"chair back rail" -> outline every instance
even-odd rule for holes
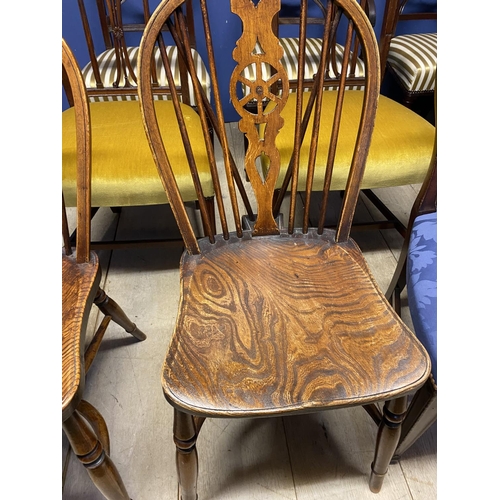
[[[289,171],[292,201],[298,192],[298,158],[301,153],[300,146],[306,130],[311,131],[313,139],[309,153],[306,197],[310,195],[316,160],[314,138],[319,132],[320,124],[330,132],[330,145],[318,231],[321,235],[328,206],[329,180],[335,167],[335,153],[343,118],[344,100],[352,59],[362,55],[366,68],[363,96],[355,126],[357,131],[350,172],[340,214],[336,238],[339,243],[348,239],[370,143],[380,86],[380,74],[378,46],[371,24],[361,6],[355,0],[327,0],[325,4],[325,33],[321,55],[321,66],[306,106],[301,90],[305,87],[303,50],[299,51],[299,72],[295,119],[295,144]],[[280,230],[275,219],[273,196],[280,167],[280,158],[275,139],[283,125],[281,114],[290,94],[288,78],[280,61],[284,52],[273,29],[273,23],[280,7],[279,0],[231,0],[231,10],[242,20],[242,34],[233,52],[235,65],[230,82],[230,98],[241,119],[238,127],[245,134],[248,144],[245,159],[245,168],[255,196],[257,207],[253,235],[279,234]],[[153,14],[145,31],[139,54],[139,94],[145,128],[154,158],[188,251],[199,254],[200,249],[178,190],[173,172],[161,137],[155,115],[150,74],[150,63],[157,38],[161,33],[161,27],[171,18],[175,24],[177,10],[184,4],[183,0],[165,0]],[[227,145],[215,67],[214,51],[211,42],[209,11],[206,0],[200,0],[211,80],[213,84],[215,114],[203,99],[200,84],[194,85],[201,120],[203,124],[205,145],[210,159],[222,234],[225,240],[229,239],[227,209],[232,213],[236,234],[240,238],[243,231],[238,207],[234,168]],[[337,28],[343,19],[347,25],[343,42],[346,48],[336,84],[336,105],[330,125],[320,120],[324,87],[328,86],[325,68],[332,55]],[[213,145],[207,132],[209,125],[215,125],[216,135],[221,144],[230,203],[226,207],[214,158]],[[307,0],[301,2],[299,45],[304,48],[307,32]],[[204,227],[212,228],[207,238],[214,243],[216,231],[201,202],[200,209]],[[180,108],[177,114],[184,146],[189,153],[190,144]],[[307,200],[300,231],[307,233],[311,200]],[[195,186],[201,190],[194,158],[188,154],[190,168]],[[274,71],[266,81],[258,71],[262,64],[268,64]],[[191,53],[185,51],[188,72],[196,80]],[[251,65],[257,69],[255,80],[249,80],[244,75],[244,69]],[[294,232],[296,225],[292,206],[287,229],[289,235]],[[267,173],[263,176],[257,165],[263,160],[268,161]],[[251,99],[258,104],[253,112],[244,107]],[[251,89],[245,96],[241,89],[245,86]],[[178,98],[172,91],[174,104]]]

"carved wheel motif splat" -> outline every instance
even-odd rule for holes
[[[245,159],[245,168],[255,193],[258,206],[258,215],[253,234],[259,235],[280,233],[272,213],[272,196],[268,195],[274,190],[280,167],[280,155],[275,143],[276,136],[285,122],[280,114],[287,100],[289,89],[289,82],[281,61],[283,50],[272,30],[272,20],[279,10],[280,0],[269,0],[257,2],[250,0],[231,0],[231,11],[241,18],[243,25],[243,33],[233,52],[233,57],[237,64],[231,77],[230,92],[232,103],[242,118],[239,123],[240,130],[245,133],[248,141],[248,147]],[[269,170],[267,176],[263,178],[258,168],[259,161],[262,156],[269,158]],[[262,75],[263,62],[272,68],[270,79]],[[257,102],[257,109],[253,112],[244,107],[251,101]],[[273,101],[276,105],[271,112],[266,112],[265,102]],[[253,79],[243,76],[246,67],[252,70],[248,73],[254,75]],[[239,92],[244,85],[249,91],[243,98]],[[274,92],[279,82],[282,90],[279,94]],[[260,132],[265,125],[263,134]]]

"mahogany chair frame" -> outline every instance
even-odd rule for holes
[[[404,10],[409,0],[386,0],[381,30],[379,47],[381,62],[381,81],[383,81],[387,68],[398,83],[400,78],[387,62],[391,40],[395,36],[397,27],[399,22],[412,21],[437,20],[437,11],[425,11],[405,13]],[[434,90],[424,91],[407,91],[402,84],[398,84],[404,93],[403,104],[410,108],[414,102],[418,97],[427,96],[433,96]]]
[[[95,358],[106,330],[112,320],[141,342],[147,337],[128,317],[117,303],[107,295],[100,285],[101,271],[97,254],[90,250],[91,211],[90,206],[91,182],[91,135],[88,99],[79,67],[73,54],[63,38],[62,52],[63,79],[73,98],[77,135],[77,164],[78,173],[77,218],[78,230],[75,249],[71,244],[64,200],[62,214],[63,230],[62,273],[62,427],[76,456],[86,469],[91,479],[104,496],[110,500],[122,500],[130,498],[118,471],[110,457],[110,440],[105,420],[95,407],[83,399],[85,378]],[[83,350],[89,315],[92,304],[97,305],[104,317],[85,351]]]
[[[236,65],[230,81],[230,98],[241,119],[238,125],[249,141],[244,164],[257,201],[256,216],[249,229],[244,229],[235,187],[217,80],[207,1],[200,0],[215,106],[228,195],[222,189],[208,128],[210,109],[200,105],[200,115],[204,128],[204,140],[211,163],[219,218],[217,230],[201,202],[200,211],[210,232],[202,239],[196,237],[183,203],[155,116],[154,98],[150,74],[150,63],[156,38],[166,20],[183,4],[183,0],[164,0],[153,14],[145,30],[139,53],[139,94],[144,125],[155,161],[186,247],[180,263],[181,294],[178,318],[163,367],[162,384],[166,399],[174,408],[174,437],[180,496],[183,500],[197,500],[198,459],[195,442],[206,418],[279,416],[362,405],[378,425],[377,442],[370,480],[370,490],[379,492],[399,438],[408,395],[414,392],[427,380],[431,368],[428,355],[379,290],[357,245],[349,236],[373,128],[380,87],[379,53],[376,38],[367,16],[355,0],[329,0],[318,88],[323,87],[331,30],[338,15],[345,13],[349,21],[346,46],[350,46],[354,31],[358,31],[365,56],[367,74],[350,174],[336,232],[324,227],[328,208],[329,180],[332,173],[347,76],[346,63],[341,74],[336,110],[332,117],[332,142],[318,227],[309,227],[309,202],[302,221],[296,224],[294,205],[298,184],[298,158],[304,102],[298,98],[295,132],[295,152],[290,213],[286,227],[280,227],[273,211],[273,195],[280,164],[276,138],[284,123],[281,112],[290,94],[287,76],[279,62],[283,52],[272,29],[272,21],[279,10],[280,0],[231,0],[231,11],[241,18],[243,29],[232,55]],[[244,67],[267,62],[278,71],[270,80],[243,78]],[[263,178],[255,162],[265,154],[271,163],[267,175]],[[177,115],[186,151],[191,147],[180,109]],[[306,2],[301,3],[301,47],[305,46]],[[250,99],[259,101],[256,114],[244,108]],[[190,164],[194,181],[202,193],[194,159]],[[248,85],[252,92],[245,98],[238,92],[239,85]],[[273,85],[280,79],[283,87],[279,95],[273,93]],[[272,111],[262,103],[267,97],[276,104]],[[302,97],[303,77],[299,77],[297,95]],[[320,109],[322,92],[314,92],[314,97]],[[320,123],[317,111],[312,119],[316,127]],[[311,193],[312,174],[305,192]],[[304,50],[298,55],[303,69]],[[314,170],[314,150],[309,157]],[[258,54],[255,49],[258,43],[264,50]],[[187,69],[195,77],[190,60]],[[194,85],[195,92],[201,92],[200,85]],[[385,403],[382,412],[377,403]],[[373,346],[367,352],[362,346]]]

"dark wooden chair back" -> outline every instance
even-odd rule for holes
[[[298,164],[301,143],[307,127],[313,138],[319,134],[323,89],[332,85],[326,68],[334,52],[336,29],[344,19],[346,26],[343,46],[347,47],[336,81],[336,102],[328,124],[322,118],[321,131],[330,135],[330,153],[324,173],[324,189],[317,232],[322,234],[328,205],[329,182],[335,163],[335,152],[340,130],[347,120],[356,131],[347,186],[340,215],[336,239],[340,242],[348,238],[370,142],[378,100],[380,81],[378,45],[370,23],[359,4],[350,0],[327,2],[325,13],[325,27],[319,72],[307,100],[303,97],[305,60],[304,51],[307,35],[307,1],[301,3],[299,44],[302,49],[299,53],[299,65],[294,134],[294,153],[291,159],[288,178],[291,186],[291,209],[286,231],[291,235],[297,226],[306,234],[309,228],[310,200],[316,153],[314,142],[309,152],[309,170],[305,188],[306,197],[303,221],[295,224],[295,201],[298,188]],[[243,32],[232,54],[236,64],[230,81],[230,96],[235,109],[242,116],[239,126],[249,142],[244,164],[257,202],[252,236],[277,234],[281,231],[275,219],[277,206],[273,206],[273,196],[280,168],[280,153],[276,145],[276,139],[283,124],[281,113],[290,95],[290,84],[281,62],[283,50],[272,28],[279,9],[279,2],[267,1],[232,0],[230,9],[242,19]],[[242,238],[243,230],[234,179],[234,167],[231,163],[215,69],[214,50],[211,44],[209,13],[206,1],[202,0],[201,4],[210,73],[213,85],[215,114],[205,100],[199,111],[204,130],[204,141],[210,160],[220,222],[216,225],[209,219],[207,211],[200,202],[201,212],[210,242],[215,243],[219,227],[224,240],[231,238],[227,214],[232,214],[236,237]],[[139,94],[146,131],[160,175],[189,253],[199,253],[200,249],[182,202],[163,142],[157,123],[153,104],[154,90],[151,84],[151,58],[163,25],[167,22],[185,22],[183,17],[176,17],[184,2],[179,0],[162,3],[152,16],[144,35],[139,57]],[[354,59],[361,56],[365,64],[364,93],[360,93],[359,106],[356,113],[346,118],[343,114],[345,89],[349,84],[349,71]],[[226,207],[221,178],[217,170],[210,130],[212,126],[215,130],[222,149],[225,165],[224,169],[230,203]],[[177,114],[194,182],[200,192],[197,199],[204,200],[193,156],[189,154],[190,142],[176,96],[173,91],[173,100],[179,110]],[[186,54],[188,70],[196,81],[194,64],[189,52],[182,49],[189,44],[185,34],[183,44],[177,48]],[[273,73],[268,80],[258,69],[268,64]],[[204,100],[200,83],[193,85],[198,102]],[[257,69],[253,81],[247,78],[245,70],[252,66]],[[246,108],[249,101],[257,103],[254,111]]]
[[[137,0],[131,7],[137,8],[132,22],[126,22],[125,11],[133,1],[123,5],[121,0],[95,0],[100,26],[99,31],[102,35],[102,40],[97,45],[92,34],[96,31],[90,24],[84,0],[78,0],[79,8],[89,53],[90,61],[82,70],[84,80],[88,90],[90,100],[127,99],[137,99],[137,57],[139,45],[145,25],[148,21],[151,13],[150,0]],[[176,75],[176,83],[177,91],[183,94],[185,102],[191,102],[187,72],[182,60],[177,60],[172,39],[179,35],[175,31],[171,31],[172,25],[166,24],[161,28],[164,33],[170,32],[170,36],[165,43],[157,47],[155,62],[152,66],[151,75],[157,96],[167,99],[170,92],[168,86],[164,85],[164,68],[162,68],[160,53],[165,51],[169,52],[173,70]],[[185,25],[188,32],[188,45],[195,51],[194,19],[191,0],[187,0],[183,9],[178,11],[177,16],[182,15],[185,19]],[[201,72],[205,71],[200,58],[197,63]],[[103,42],[105,48],[104,52],[96,50],[96,46],[102,46]],[[206,87],[206,93],[209,94],[209,83],[202,78]]]

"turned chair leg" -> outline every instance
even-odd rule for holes
[[[91,426],[102,445],[107,455],[110,455],[110,441],[108,429],[105,420],[95,407],[85,400],[81,400],[77,408],[78,411]]]
[[[401,434],[399,442],[393,458],[393,462],[399,460],[400,456],[421,436],[437,419],[437,387],[432,377],[429,377],[425,384],[416,392],[411,401],[401,428]]]
[[[118,304],[106,294],[100,287],[94,301],[94,302],[104,315],[109,315],[113,321],[123,328],[137,339],[142,341],[146,339],[146,335],[130,320]]]
[[[62,425],[64,431],[76,456],[86,469],[91,479],[95,485],[107,500],[130,500],[129,496],[122,480],[115,465],[105,451],[103,446],[91,426],[76,409],[73,413]]]
[[[202,422],[197,422],[193,416],[175,409],[174,412],[174,424],[173,428],[174,440],[176,447],[176,462],[180,495],[180,500],[197,500],[198,456],[197,457],[196,443],[198,432]]]
[[[407,407],[407,396],[403,396],[386,402],[384,406],[383,417],[378,430],[374,461],[373,462],[369,485],[371,492],[378,493],[381,489],[382,485],[390,463],[399,441],[401,433],[401,426]]]

